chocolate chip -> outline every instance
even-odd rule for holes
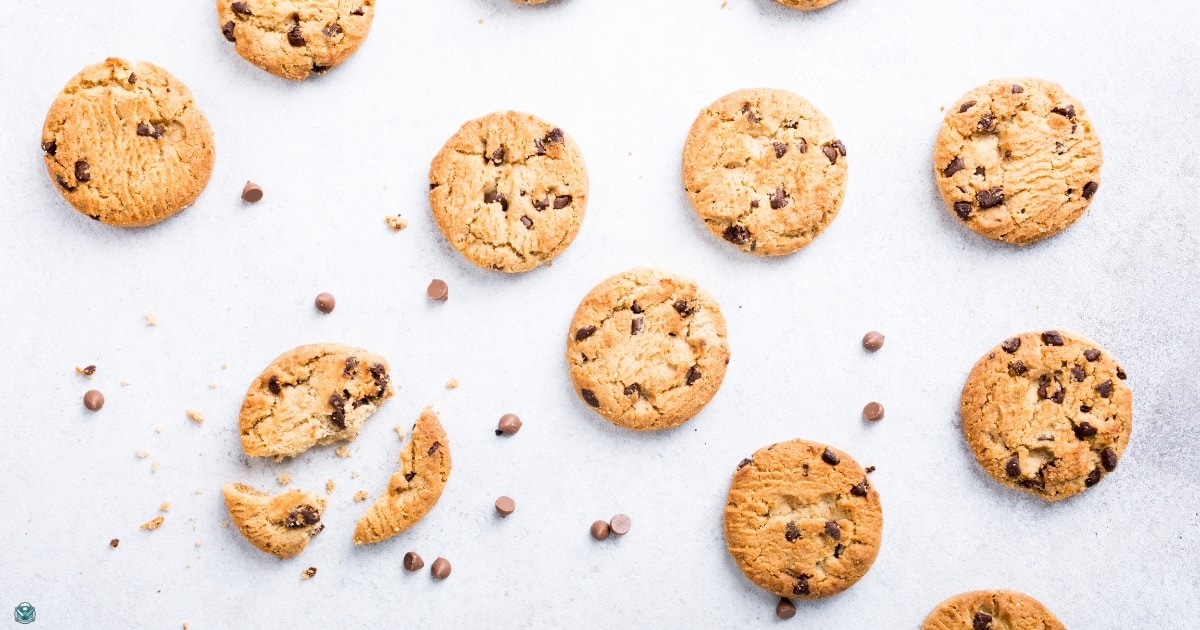
[[[362,16],[364,15],[364,11],[363,7],[361,7],[351,12],[351,15],[356,16]]]
[[[1099,468],[1094,468],[1088,475],[1085,480],[1085,487],[1091,487],[1095,485],[1101,481],[1102,474]]]
[[[119,544],[119,539],[115,538],[111,539],[109,544],[111,548],[117,548]]]
[[[1057,155],[1062,155],[1065,150],[1065,146],[1060,142],[1055,142],[1055,151]]]
[[[234,33],[235,28],[235,24],[233,21],[229,21],[223,25],[221,29],[222,34],[228,42],[235,42],[236,40]]]
[[[976,101],[967,101],[960,105],[959,113],[964,113],[974,106],[976,103]]]
[[[822,460],[826,463],[832,466],[837,466],[840,462],[840,457],[835,453],[828,448],[825,448],[821,455]]]
[[[753,462],[753,458],[743,458],[739,463],[737,467],[739,470],[749,464]]]
[[[427,452],[427,456],[431,456],[435,453],[440,449],[440,442],[436,441],[429,447]]]
[[[494,505],[497,512],[501,517],[506,517],[512,514],[515,510],[515,501],[510,497],[506,496],[502,496],[497,498]]]
[[[808,580],[810,576],[806,574],[802,574],[797,578],[797,582],[793,587],[793,594],[800,595],[808,595],[810,591],[809,583]]]
[[[369,368],[369,372],[378,391],[378,395],[383,395],[390,381],[390,377],[384,365],[380,363],[373,363]]]
[[[331,420],[338,429],[346,429],[345,416],[345,411],[344,406],[347,401],[340,393],[335,393],[329,396],[328,403],[333,409],[331,416]]]
[[[41,147],[43,151],[52,157],[56,155],[57,150],[57,146],[56,141],[52,140],[41,143]]]
[[[1084,186],[1082,192],[1083,197],[1090,200],[1097,190],[1099,184],[1093,181],[1088,181]]]
[[[638,383],[634,383],[629,385],[624,388],[623,393],[628,396],[632,395],[636,397],[640,397],[641,389],[640,391],[640,386]]]
[[[356,370],[359,364],[359,360],[354,355],[346,358],[344,363],[343,376],[348,378],[352,372]]]
[[[322,292],[316,296],[314,303],[316,308],[321,312],[326,314],[330,313],[334,310],[336,302],[334,296],[326,292]]]
[[[869,474],[874,472],[876,469],[876,467],[872,465],[865,467],[865,472]]]
[[[1095,390],[1104,398],[1110,398],[1113,391],[1113,383],[1111,379],[1106,379],[1106,380],[1096,385]]]
[[[1098,360],[1101,355],[1101,351],[1097,349],[1088,349],[1083,352],[1083,354],[1086,360],[1090,362],[1094,362]]]
[[[985,612],[977,612],[973,618],[973,630],[990,630],[992,626],[993,617]],[[1014,86],[1015,89],[1020,86]]]
[[[548,196],[540,200],[536,199],[532,200],[532,204],[534,208],[540,212],[544,210],[550,206],[550,200]]]
[[[831,164],[836,164],[838,156],[838,152],[836,148],[831,145],[827,144],[822,146],[822,151],[827,158]]]
[[[780,209],[788,206],[789,200],[785,192],[782,188],[777,188],[774,194],[770,196],[770,207],[773,209]]]
[[[997,206],[1003,203],[1005,198],[1002,188],[998,187],[982,190],[976,192],[976,199],[978,204],[981,209],[985,209]]]
[[[1070,104],[1063,106],[1059,106],[1052,109],[1052,113],[1061,115],[1071,120],[1075,119],[1076,114],[1074,106]]]
[[[561,209],[565,208],[571,204],[573,199],[571,195],[561,195],[555,197],[553,203],[553,209]]]
[[[320,513],[317,508],[311,505],[304,504],[296,507],[291,510],[288,515],[285,522],[287,527],[297,527],[313,525],[320,521]]]
[[[1015,94],[1023,93],[1024,89],[1021,85],[1017,85],[1015,84],[1011,86],[1011,91],[1014,95]]]
[[[1015,453],[1005,462],[1005,472],[1010,477],[1017,477],[1021,475],[1019,456]]]
[[[693,314],[698,306],[691,304],[687,300],[679,299],[673,305],[673,307],[681,317],[686,318]]]
[[[644,312],[644,308],[639,305],[636,300],[631,303],[630,310],[635,314],[641,314]]]
[[[498,422],[497,428],[495,432],[497,436],[504,435],[514,435],[520,430],[523,424],[519,417],[515,414],[509,413],[501,416]]]
[[[1026,373],[1028,370],[1027,366],[1022,361],[1018,360],[1017,361],[1009,363],[1008,367],[1010,375],[1016,376],[1020,376]]]
[[[1086,373],[1083,367],[1077,364],[1072,367],[1071,371],[1073,378],[1077,381],[1082,382],[1086,377]]]
[[[694,365],[689,368],[686,377],[686,385],[690,386],[700,379],[702,375],[698,367]]]
[[[750,123],[756,123],[760,122],[759,117],[753,112],[749,103],[745,103],[742,109],[742,111],[746,116]]]
[[[75,179],[79,182],[85,182],[90,181],[91,177],[90,170],[90,165],[88,162],[80,160],[75,163],[74,168]]]
[[[505,194],[494,191],[489,191],[484,194],[483,199],[485,203],[498,203],[501,207],[502,212],[507,212],[508,206],[508,201]]]
[[[989,132],[994,130],[995,120],[995,114],[990,111],[981,116],[981,117],[977,124],[978,128],[983,131]]]
[[[1015,353],[1019,348],[1021,344],[1021,337],[1014,337],[1004,341],[1001,345],[1001,349],[1010,354]]]
[[[244,2],[233,2],[231,7],[234,13],[249,16],[253,15],[248,5],[248,3]]]
[[[1084,439],[1094,437],[1098,432],[1098,428],[1087,422],[1082,422],[1074,427],[1073,432],[1078,439]]]
[[[865,477],[861,482],[851,487],[850,492],[853,496],[863,497],[867,496],[868,492],[868,482]]]
[[[268,379],[267,387],[271,394],[275,395],[279,395],[281,392],[281,386],[277,376],[273,375]]]
[[[780,598],[780,599],[776,606],[775,611],[778,618],[782,620],[790,619],[796,615],[796,607],[791,601],[785,598]]]
[[[410,482],[414,479],[416,475],[416,471],[411,471],[407,473],[404,476],[406,482]]]
[[[412,572],[423,568],[425,564],[421,556],[417,553],[413,551],[409,551],[404,554],[403,559],[403,568],[407,571]]]
[[[787,153],[788,147],[786,143],[780,142],[773,142],[773,147],[777,158],[781,158]]]
[[[534,224],[533,220],[526,216],[522,216],[520,220],[521,222],[527,230],[532,229]]]
[[[294,47],[302,47],[306,45],[306,41],[301,32],[299,24],[294,24],[287,34],[287,38],[290,45]]]
[[[136,83],[137,79],[136,73],[133,72],[132,71],[128,77],[128,82],[132,85]]]
[[[96,365],[89,365],[82,369],[81,373],[86,376],[90,376],[94,375],[97,369]]]
[[[1114,471],[1117,466],[1118,461],[1118,457],[1114,449],[1110,447],[1105,447],[1101,453],[1101,463],[1105,470],[1109,472]]]
[[[1127,375],[1125,371],[1119,365],[1116,369],[1116,375],[1119,379],[1123,380],[1127,380]]]
[[[562,129],[556,127],[551,130],[545,137],[545,142],[562,142],[564,139],[564,133]]]
[[[950,177],[965,168],[965,162],[961,156],[955,156],[942,171],[943,177]]]
[[[631,519],[628,515],[622,514],[617,514],[610,519],[609,526],[612,534],[620,536],[627,534],[631,528]]]
[[[600,403],[598,399],[593,391],[585,388],[586,389],[581,389],[581,395],[587,404],[593,407],[599,407]]]
[[[644,327],[644,317],[639,317],[632,318],[631,323],[631,336],[638,335],[643,331]]]
[[[958,201],[953,204],[953,209],[955,213],[960,219],[965,220],[969,219],[973,207],[971,203],[966,201]]]
[[[797,523],[794,521],[790,521],[786,524],[785,533],[785,538],[788,542],[792,542],[802,537],[802,534],[798,527]]]
[[[438,557],[433,563],[431,567],[431,574],[434,579],[439,580],[446,579],[451,573],[452,568],[450,562],[443,557]]]
[[[1083,403],[1080,407],[1080,412],[1083,413],[1089,413],[1092,409],[1092,407],[1088,405],[1084,404]]]
[[[809,476],[810,468],[809,464],[805,463],[803,464],[802,465],[802,474],[805,478]]]
[[[103,394],[97,390],[88,390],[83,397],[83,404],[88,410],[97,411],[103,407],[105,400]]]
[[[608,538],[610,534],[610,526],[608,522],[601,520],[597,520],[590,526],[590,535],[596,540],[604,540]]]
[[[827,536],[834,540],[840,540],[841,532],[839,525],[834,520],[827,520],[825,523],[824,529]]]
[[[736,224],[728,227],[724,230],[722,235],[724,239],[736,245],[740,246],[745,244],[750,240],[751,236],[749,229],[741,225]]]
[[[494,165],[498,165],[502,164],[506,155],[506,151],[505,147],[501,146],[492,152],[489,159]]]
[[[808,148],[808,144],[805,138],[799,138],[797,145],[798,151],[803,154],[807,152]]]
[[[342,27],[337,23],[330,23],[325,26],[322,30],[323,34],[329,37],[334,37],[342,33],[343,31]]]
[[[1058,331],[1050,330],[1042,333],[1041,338],[1046,345],[1055,346],[1064,346],[1064,339]]]
[[[986,169],[982,166],[977,166],[974,171],[974,175],[984,177],[986,176]]]
[[[865,419],[871,421],[876,421],[881,420],[884,416],[884,408],[879,402],[869,402],[864,408],[862,413]]]
[[[535,154],[539,156],[545,156],[545,142],[541,139],[534,139]]]
[[[427,296],[430,300],[439,301],[446,301],[448,298],[448,284],[443,280],[435,278],[431,280],[427,288]]]
[[[576,342],[582,341],[593,335],[597,330],[595,326],[586,326],[578,329],[574,336]]]
[[[831,146],[838,150],[841,156],[846,156],[847,154],[846,148],[842,141],[838,140],[834,140],[831,144]]]
[[[1065,392],[1061,384],[1058,380],[1047,375],[1042,375],[1039,380],[1039,386],[1037,392],[1040,399],[1049,399],[1056,403],[1060,404],[1064,401]]]

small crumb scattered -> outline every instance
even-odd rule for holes
[[[309,567],[302,572],[302,579],[309,579],[315,576],[317,572],[317,567]]]
[[[143,448],[137,451],[136,454],[138,458],[145,458],[149,455],[149,451],[148,450]]]
[[[158,316],[152,311],[147,311],[145,314],[146,326],[157,326],[159,322]]]
[[[117,548],[120,542],[118,538],[112,538],[109,544],[111,548]]]
[[[329,479],[325,486],[327,493],[331,493],[335,490],[336,485],[333,479]]]
[[[277,484],[286,486],[291,483],[291,479],[290,475],[286,472],[282,472],[277,477]]]
[[[227,363],[222,363],[221,365],[221,369],[225,370],[228,366]]]
[[[352,471],[351,472],[351,478],[357,478],[360,476],[360,472],[358,470],[354,470]]]
[[[140,529],[151,531],[156,529],[162,525],[165,520],[163,516],[158,516],[141,525]]]
[[[204,490],[202,487],[197,487],[195,490],[195,495],[199,495],[203,494]]]
[[[347,458],[351,456],[351,451],[348,445],[341,445],[335,449],[335,454],[339,457]]]
[[[153,428],[154,431],[161,434],[164,428],[160,425],[155,425]]]
[[[120,382],[121,387],[122,386],[127,386],[131,385],[131,381],[127,378],[123,378]]]
[[[365,490],[360,490],[354,494],[353,498],[355,502],[360,502],[364,501],[368,498],[368,494]]]
[[[187,417],[200,426],[204,423],[205,419],[202,413],[195,409],[189,408],[186,412]]]
[[[183,623],[182,630],[189,630],[189,626],[187,622]]]
[[[160,504],[159,508],[163,513],[168,512],[171,506],[171,504],[169,501],[165,501]]]
[[[390,229],[394,231],[399,231],[405,229],[408,225],[408,221],[398,214],[386,217],[386,222]]]
[[[209,386],[210,389],[217,389],[218,387],[218,383],[216,382],[210,382],[208,386]]]
[[[452,378],[446,382],[446,389],[455,389],[459,386],[459,382],[457,378]]]
[[[161,465],[161,461],[157,460],[156,460],[152,463],[151,470],[152,473],[157,472]]]
[[[484,23],[484,19],[483,18],[479,18],[478,20],[478,24],[482,25]]]
[[[869,474],[874,472],[876,469],[876,467],[872,465],[873,466],[870,466],[866,467],[865,472]]]
[[[88,365],[87,367],[81,368],[77,366],[75,368],[76,373],[91,378],[95,373],[97,369],[95,365]]]
[[[405,437],[405,429],[400,425],[398,424],[393,427],[399,438],[402,443]]]
[[[194,544],[195,544],[196,547],[202,546],[203,542],[201,539],[197,539]]]
[[[220,528],[228,528],[230,524],[228,520],[224,520],[219,523]]]
[[[727,2],[722,2],[721,7],[721,9],[725,9],[727,5]]]

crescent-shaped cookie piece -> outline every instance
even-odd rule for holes
[[[311,538],[322,531],[325,526],[320,522],[326,503],[324,498],[295,488],[274,496],[242,483],[228,483],[223,486],[223,493],[231,519],[243,536],[258,549],[281,558],[293,557],[303,551]]]

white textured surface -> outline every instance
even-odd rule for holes
[[[61,0],[29,9],[6,29],[0,112],[0,349],[0,477],[0,620],[23,599],[38,607],[38,627],[510,627],[725,627],[775,624],[774,599],[742,576],[724,549],[720,520],[729,477],[738,460],[767,443],[799,436],[834,443],[870,466],[885,509],[884,545],[874,569],[853,589],[830,600],[801,604],[791,627],[911,629],[944,597],[969,589],[1010,586],[1039,598],[1072,629],[1181,627],[1200,595],[1200,449],[1197,445],[1200,138],[1197,11],[1189,1],[990,2],[848,0],[805,15],[758,0],[584,0],[525,8],[503,0],[384,1],[365,47],[344,66],[304,85],[278,80],[242,61],[221,37],[211,2]],[[960,436],[956,411],[963,378],[980,353],[1012,333],[1050,327],[1077,330],[1103,343],[1128,369],[1135,402],[1134,436],[1117,472],[1081,496],[1052,506],[1003,488],[982,474]],[[38,145],[43,113],[74,72],[110,55],[155,61],[189,84],[218,134],[214,179],[196,206],[156,227],[125,231],[96,223],[69,209],[45,174]],[[1016,74],[1056,79],[1087,106],[1104,143],[1103,183],[1087,216],[1060,236],[1022,250],[967,232],[943,207],[930,175],[929,154],[945,106],[987,79]],[[689,208],[677,175],[683,139],[698,109],[729,90],[753,86],[792,88],[829,114],[850,152],[849,189],[841,216],[808,249],[790,257],[761,261],[711,237]],[[608,274],[646,263],[691,275],[718,298],[728,316],[733,359],[724,386],[706,412],[677,430],[644,436],[612,427],[575,399],[560,352],[577,299]],[[553,266],[515,277],[480,271],[449,249],[430,217],[425,199],[427,162],[462,121],[502,107],[533,111],[574,134],[589,162],[593,195],[580,236]],[[390,358],[399,390],[341,459],[326,447],[284,464],[246,459],[237,440],[236,414],[247,384],[273,357],[294,345],[327,340],[361,345]],[[409,426],[429,402],[438,405],[452,441],[455,468],[440,504],[418,527],[384,544],[355,549],[349,535],[365,505],[351,502],[355,490],[381,491],[400,451],[393,425]],[[323,532],[300,557],[281,562],[255,550],[230,528],[218,488],[233,479],[272,489],[283,470],[303,489],[336,481]],[[455,573],[442,584],[400,569],[408,549],[451,559]],[[589,523],[617,512],[633,515],[630,535],[598,545],[587,534]],[[502,440],[492,434],[497,417],[512,410],[526,420],[520,435]],[[423,288],[434,275],[450,282],[450,301],[430,305]],[[857,343],[871,327],[889,335],[883,351],[867,356]],[[872,398],[887,405],[887,419],[868,427],[858,412]],[[237,197],[246,178],[266,188],[265,201],[248,207]],[[93,415],[79,401],[90,386],[105,391],[108,405]],[[517,513],[500,522],[491,504],[500,493],[516,498]],[[165,499],[173,504],[159,531],[138,531]],[[324,317],[311,307],[320,290],[336,294],[337,311]],[[412,226],[392,234],[382,219],[399,210]],[[100,367],[92,381],[73,373],[91,362]],[[204,412],[203,427],[186,419],[187,407]]]

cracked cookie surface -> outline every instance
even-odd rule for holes
[[[439,500],[449,476],[452,463],[448,439],[436,413],[430,408],[425,408],[414,426],[410,441],[403,446],[400,456],[401,468],[391,476],[387,488],[358,521],[353,538],[356,544],[377,542],[391,537],[408,529],[426,515]]]
[[[958,594],[942,602],[930,612],[919,630],[1065,630],[1065,626],[1042,604],[1030,596],[1012,590],[983,590]]]
[[[834,3],[838,0],[774,0],[778,3],[793,8],[808,11],[819,9]]]
[[[322,73],[343,62],[356,51],[368,35],[374,13],[375,0],[217,0],[218,25],[224,38],[233,44],[238,54],[251,63],[277,76],[301,81],[314,73]]]
[[[257,548],[280,558],[292,557],[303,551],[310,539],[325,528],[320,519],[327,503],[324,498],[295,488],[273,496],[242,483],[228,483],[223,486],[223,495],[232,521],[244,537]]]
[[[1102,158],[1100,141],[1082,104],[1053,82],[1031,78],[995,80],[966,94],[948,110],[936,141],[933,159],[934,177],[949,211],[972,230],[990,238],[1020,245],[1032,243],[1059,233],[1077,220],[1086,210],[1099,187]]]
[[[869,570],[877,555],[881,541],[883,516],[879,498],[862,467],[848,454],[823,444],[796,439],[764,447],[740,463],[731,481],[724,516],[725,536],[728,550],[747,577],[766,590],[787,598],[816,599],[839,593],[853,585]]]
[[[161,68],[150,63],[111,58],[83,69],[68,82],[49,108],[42,131],[41,146],[47,171],[56,188],[76,210],[96,220],[116,226],[143,226],[156,223],[193,204],[208,183],[213,169],[215,152],[212,129],[186,85]]]
[[[527,271],[550,261],[565,249],[577,235],[587,206],[588,178],[583,157],[577,145],[563,130],[530,114],[503,110],[467,122],[449,139],[431,163],[429,199],[433,216],[449,242],[468,259],[482,268],[511,272]]]
[[[745,251],[765,256],[787,254],[806,246],[835,219],[843,201],[847,169],[846,148],[836,135],[828,118],[803,98],[786,90],[760,88],[736,91],[721,98],[702,110],[692,125],[683,152],[683,182],[692,205],[711,233]]]
[[[1109,353],[1092,341],[1070,332],[1050,331],[1024,333],[1001,343],[983,356],[971,371],[962,392],[960,411],[964,435],[981,466],[995,479],[1006,485],[1055,502],[1098,484],[1106,474],[1115,470],[1129,439],[1132,423],[1132,393],[1124,382],[1126,374]]]
[[[241,442],[246,453],[253,456],[292,457],[314,446],[355,439],[366,419],[393,394],[386,359],[362,349],[333,343],[302,345],[281,355],[269,364],[250,386],[244,399],[239,416]]]
[[[590,291],[577,308],[567,334],[566,355],[575,390],[585,403],[616,424],[638,430],[662,429],[677,426],[697,414],[711,399],[722,384],[730,354],[725,320],[715,300],[692,281],[659,269],[637,268],[607,278]]]

